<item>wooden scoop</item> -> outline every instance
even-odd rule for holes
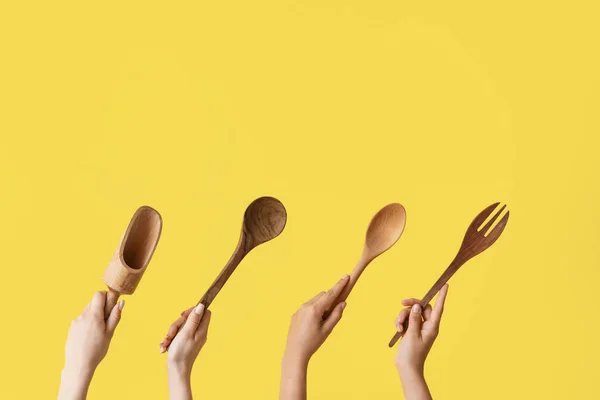
[[[286,209],[280,201],[272,197],[262,197],[253,201],[247,208],[244,215],[243,223],[241,232],[237,246],[228,262],[198,303],[202,303],[208,308],[241,261],[253,248],[276,237],[282,232],[285,227],[287,219]],[[161,343],[161,353],[167,349],[181,327],[194,307],[182,312],[181,318],[174,322],[170,327],[167,335]]]
[[[372,219],[367,229],[365,244],[360,259],[351,273],[349,281],[329,310],[325,314],[323,318],[326,318],[330,311],[338,304],[346,299],[362,273],[372,260],[392,247],[398,240],[402,234],[405,226],[406,218],[406,212],[403,206],[398,203],[391,203],[380,210]]]
[[[159,213],[149,206],[142,206],[134,214],[104,274],[103,279],[108,288],[107,299],[105,307],[105,319],[109,316],[112,309],[117,302],[120,295],[125,294],[133,294],[147,267],[158,243],[162,227],[162,219]]]
[[[441,276],[421,300],[419,304],[423,310],[433,298],[464,263],[488,248],[499,238],[505,227],[509,218],[510,213],[508,211],[493,229],[490,229],[507,205],[502,206],[492,218],[483,226],[482,225],[490,216],[500,203],[494,203],[478,214],[469,226],[467,230],[460,248],[454,259]],[[389,347],[393,347],[398,340],[408,329],[409,319],[404,320],[402,332],[396,332],[389,343]]]

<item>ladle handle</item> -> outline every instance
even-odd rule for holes
[[[458,260],[458,255],[450,265],[421,300],[419,304],[422,310],[428,305],[433,298],[442,288],[454,274],[466,261]],[[403,323],[403,328],[402,332],[396,332],[392,339],[390,341],[388,345],[389,347],[393,347],[403,334],[407,331],[409,324],[409,317]]]
[[[245,245],[245,239],[243,235],[240,239],[240,243],[223,269],[198,303],[198,304],[202,303],[207,308],[208,308],[234,271],[239,264],[248,252]]]
[[[104,312],[105,320],[108,319],[109,316],[113,308],[117,303],[120,296],[120,293],[113,290],[114,289],[108,288]]]

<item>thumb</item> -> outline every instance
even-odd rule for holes
[[[193,310],[189,315],[182,329],[182,333],[183,333],[191,337],[193,337],[199,325],[205,310],[205,305],[201,303],[193,309]]]
[[[120,321],[122,313],[122,310],[124,306],[124,300],[121,300],[113,307],[109,316],[106,322],[106,330],[111,334],[113,334],[116,328]]]
[[[327,318],[323,323],[323,328],[326,333],[330,334],[342,317],[344,308],[346,307],[346,302],[342,302],[335,306],[333,310]]]
[[[411,335],[421,336],[422,318],[422,310],[420,304],[416,304],[412,306],[409,318],[409,325],[406,334]]]

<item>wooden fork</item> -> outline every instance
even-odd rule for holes
[[[489,233],[486,233],[505,209],[506,205],[502,206],[498,212],[493,216],[485,226],[481,227],[485,221],[497,207],[501,203],[494,203],[478,214],[468,228],[460,248],[455,258],[441,276],[422,299],[419,304],[423,310],[426,307],[435,295],[464,263],[488,248],[497,240],[506,226],[510,213],[508,212]],[[389,347],[393,347],[400,337],[407,331],[408,325],[408,318],[404,321],[402,333],[397,331],[389,343]]]

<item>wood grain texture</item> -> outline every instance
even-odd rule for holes
[[[133,294],[149,264],[159,241],[162,229],[162,218],[156,210],[148,206],[142,206],[135,212],[112,257],[102,279],[109,289],[105,309],[105,317],[109,315],[112,308],[121,294]]]
[[[257,246],[275,238],[282,232],[285,227],[287,219],[287,213],[285,208],[280,201],[272,197],[262,197],[253,201],[247,208],[244,215],[241,233],[237,246],[228,262],[198,303],[202,303],[208,308],[242,260],[251,250]]]
[[[454,259],[440,277],[422,299],[419,304],[423,310],[439,291],[458,270],[465,263],[491,246],[499,237],[503,231],[507,223],[510,214],[508,211],[505,215],[491,231],[489,231],[492,226],[504,210],[506,206],[502,206],[498,212],[483,227],[482,225],[497,207],[501,203],[494,203],[478,214],[469,226],[467,230],[460,248]],[[402,332],[396,332],[389,343],[389,347],[393,347],[400,337],[408,330],[408,317],[404,322]]]
[[[367,231],[363,251],[357,263],[351,273],[350,278],[344,289],[333,303],[330,310],[326,311],[323,316],[324,320],[328,316],[331,310],[339,303],[346,300],[359,278],[371,261],[389,249],[396,243],[403,233],[406,221],[406,212],[403,206],[398,203],[392,203],[387,205],[377,212],[370,222]]]

